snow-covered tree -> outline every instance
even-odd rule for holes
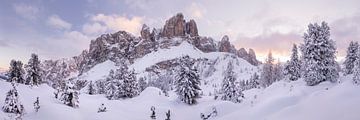
[[[40,67],[40,61],[38,57],[39,56],[35,54],[31,54],[31,58],[29,59],[28,63],[25,67],[27,75],[26,73],[26,82],[25,84],[33,86],[31,85],[38,85],[42,83],[41,71],[42,71]]]
[[[95,82],[96,88],[97,88],[96,93],[99,94],[105,94],[106,93],[106,89],[105,82],[107,82],[103,80],[99,80]]]
[[[33,103],[35,111],[36,111],[37,113],[40,108],[39,97],[37,97],[35,102]]]
[[[278,81],[282,79],[283,79],[284,76],[283,67],[279,59],[278,61],[274,66],[274,81]]]
[[[262,87],[266,87],[270,85],[275,81],[274,72],[274,57],[273,59],[272,54],[270,51],[269,53],[266,60],[265,59],[265,63],[264,63],[262,68],[260,80],[260,84]]]
[[[326,22],[322,22],[321,26],[316,23],[314,24],[309,24],[307,32],[304,35],[304,43],[301,45],[303,70],[304,79],[309,86],[313,86],[318,84],[324,81],[336,82],[339,76],[338,70],[336,66],[337,66],[337,62],[335,60],[336,56],[335,55],[336,51],[335,42],[334,40],[330,39],[330,29]]]
[[[97,94],[96,93],[96,91],[95,86],[91,80],[88,84],[88,86],[87,91],[88,89],[87,93],[91,95]]]
[[[360,84],[360,59],[357,59],[356,58],[354,65],[353,80],[354,83],[356,84]],[[358,50],[356,54],[357,56],[357,58],[360,58],[360,50]]]
[[[301,63],[298,56],[298,49],[296,45],[297,44],[294,44],[292,50],[290,61],[288,61],[285,67],[285,75],[288,75],[289,79],[289,80],[294,81],[300,78],[301,77],[301,73],[300,71],[301,67]]]
[[[79,93],[75,88],[75,86],[73,82],[72,81],[68,81],[66,84],[65,90],[64,91],[61,95],[60,100],[65,104],[71,107],[77,108],[78,106],[79,108],[79,96],[78,98]]]
[[[9,74],[8,72],[9,79],[6,81],[10,82],[14,82],[24,84],[25,82],[24,77],[23,77],[25,73],[25,72],[23,68],[23,63],[20,61],[11,60],[9,70]]]
[[[2,108],[3,111],[7,113],[13,113],[17,114],[21,116],[23,113],[24,115],[24,107],[19,100],[19,95],[16,88],[14,83],[12,83],[12,87],[14,87],[9,91],[8,91],[5,99],[5,103],[3,107]]]
[[[199,92],[201,90],[199,86],[200,82],[200,79],[196,69],[193,69],[192,66],[193,63],[190,60],[189,56],[185,56],[180,59],[180,69],[176,78],[176,92],[180,100],[186,103],[191,105],[196,103],[196,98],[200,97]]]
[[[237,103],[240,102],[240,98],[242,95],[242,93],[240,89],[239,90],[235,83],[236,79],[235,72],[234,74],[233,67],[233,63],[231,62],[229,62],[227,66],[227,68],[225,72],[224,78],[222,82],[222,86],[221,91],[222,91],[222,95],[221,99],[223,100],[230,101]]]
[[[145,90],[145,89],[148,85],[146,81],[146,78],[144,77],[140,77],[138,82],[139,84],[139,90],[141,91]]]
[[[120,89],[120,90],[124,92],[123,93],[121,96],[125,98],[131,98],[138,95],[139,93],[139,88],[138,83],[136,79],[135,70],[128,71],[127,67],[124,67],[126,68],[122,71],[126,73],[123,73],[124,76],[122,82],[123,80],[123,84],[121,84]]]
[[[347,52],[344,63],[345,68],[344,70],[344,74],[352,74],[354,70],[354,64],[357,59],[359,59],[357,55],[358,49],[359,51],[359,46],[358,42],[351,41],[347,49]]]
[[[118,92],[118,87],[119,83],[120,83],[118,79],[115,79],[115,74],[114,70],[111,70],[106,80],[106,84],[105,85],[106,91],[105,93],[107,98],[110,100],[118,99],[117,90]]]

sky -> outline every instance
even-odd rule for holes
[[[337,57],[340,59],[345,56],[346,48],[350,41],[360,41],[360,0],[243,0],[0,0],[0,69],[7,69],[11,59],[21,60],[26,63],[29,58],[31,53],[37,53],[41,59],[56,59],[70,57],[80,54],[82,50],[88,49],[91,40],[104,33],[112,33],[121,30],[127,31],[135,35],[139,35],[142,24],[146,24],[151,27],[158,28],[163,27],[165,20],[179,12],[183,13],[186,20],[193,19],[196,21],[200,35],[212,37],[216,40],[220,40],[224,35],[228,35],[232,44],[239,48],[251,48],[255,50],[260,61],[271,50],[275,57],[283,61],[287,61],[292,44],[298,44],[302,43],[302,37],[309,23],[318,23],[325,21],[329,24],[331,31],[331,38],[336,41],[336,45],[338,49]]]

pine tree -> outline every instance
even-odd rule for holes
[[[192,66],[193,63],[191,63],[189,56],[185,56],[180,59],[180,69],[177,76],[176,87],[176,92],[180,100],[186,103],[191,105],[196,103],[196,98],[200,97],[199,92],[201,90],[199,86],[200,82],[200,79],[196,69],[193,69]]]
[[[358,42],[351,41],[347,49],[347,53],[345,58],[344,65],[345,67],[344,74],[352,74],[354,70],[354,64],[357,59],[359,59],[357,55],[358,49],[359,51],[359,46]]]
[[[289,80],[294,81],[300,78],[301,76],[301,71],[300,73],[301,65],[300,60],[299,60],[297,47],[294,43],[292,50],[292,52],[291,56],[290,61],[288,61],[286,66],[285,69],[285,74],[289,76]]]
[[[10,64],[9,73],[8,72],[9,79],[6,81],[10,82],[14,82],[23,84],[25,83],[24,78],[23,76],[25,72],[23,68],[23,63],[20,61],[11,60]]]
[[[115,74],[114,70],[111,70],[106,80],[106,85],[105,83],[106,89],[106,93],[105,93],[107,98],[110,100],[118,99],[118,95],[116,95],[118,88],[118,81],[119,80],[115,79]]]
[[[354,68],[353,81],[355,84],[360,84],[360,59],[357,59],[356,59],[354,64]],[[356,54],[357,56],[357,58],[360,58],[360,50],[358,50]]]
[[[36,86],[42,83],[41,74],[40,62],[38,56],[36,54],[32,54],[30,59],[29,59],[28,63],[25,68],[26,68],[27,73],[26,76],[26,82],[25,84],[29,85],[33,86],[31,85],[36,85]]]
[[[324,81],[336,82],[339,76],[339,74],[337,68],[337,64],[335,60],[336,56],[335,57],[336,50],[335,43],[336,42],[331,39],[330,38],[330,29],[326,22],[322,22],[321,26],[316,23],[314,24],[309,24],[307,32],[304,35],[304,44],[301,45],[302,57],[304,70],[303,76],[304,74],[304,80],[306,81],[307,85],[312,86],[316,85]]]
[[[282,79],[283,79],[284,76],[283,71],[283,66],[282,66],[280,61],[278,58],[278,62],[275,64],[274,69],[274,81],[278,81]]]
[[[145,90],[148,85],[146,81],[146,78],[144,77],[140,77],[139,80],[138,84],[139,82],[139,90],[141,91]]]
[[[260,85],[265,88],[266,87],[270,85],[275,81],[274,76],[274,57],[273,59],[272,54],[270,51],[269,53],[266,60],[265,59],[265,64],[264,62],[262,70],[261,72]]]
[[[235,85],[236,78],[235,74],[233,70],[233,66],[232,62],[229,62],[227,66],[226,72],[224,76],[225,76],[222,82],[222,86],[221,90],[223,95],[222,95],[221,99],[223,100],[235,102],[235,103],[240,102],[240,98],[242,95],[241,90],[237,88],[236,83]]]
[[[92,82],[91,80],[88,85],[88,89],[87,93],[91,95],[92,95],[96,94],[96,91],[95,86]]]
[[[131,98],[138,95],[139,93],[139,88],[138,83],[136,79],[135,70],[128,71],[127,66],[126,69],[122,72],[126,72],[124,74],[123,85],[122,83],[120,89],[122,89],[123,93],[123,95],[122,96],[126,98]]]
[[[78,108],[79,106],[79,96],[78,98],[79,93],[75,88],[75,86],[73,82],[69,81],[67,83],[64,91],[61,95],[61,96],[60,100],[65,104],[71,107]]]
[[[24,107],[19,100],[19,95],[17,91],[14,83],[12,83],[12,87],[14,87],[9,91],[8,91],[5,99],[5,103],[3,107],[2,108],[3,111],[7,113],[12,113],[19,114],[21,116],[23,113],[24,115]]]

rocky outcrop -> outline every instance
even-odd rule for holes
[[[198,36],[198,31],[196,23],[192,18],[190,21],[186,23],[186,33],[190,35],[192,37]]]
[[[202,51],[206,53],[211,52],[216,52],[217,50],[216,44],[214,40],[210,37],[195,37],[192,41],[194,42],[192,43],[196,46],[195,47]]]
[[[168,38],[176,36],[185,36],[185,23],[184,16],[180,13],[179,13],[175,16],[174,16],[168,20],[166,20],[166,22],[163,28],[162,35],[161,33],[162,37],[168,37]]]
[[[237,52],[236,55],[241,58],[242,58],[247,61],[251,64],[256,66],[260,64],[260,60],[259,62],[256,58],[256,55],[253,49],[249,49],[249,52],[247,52],[244,48],[240,48]]]
[[[251,64],[256,66],[260,64],[261,62],[257,60],[256,55],[254,50],[250,48],[249,51],[248,55],[249,53],[249,58],[248,62]]]
[[[150,39],[151,37],[150,28],[145,24],[144,23],[140,32],[141,38],[144,39]]]
[[[230,43],[229,38],[226,34],[225,37],[224,35],[222,39],[219,43],[219,52],[225,52],[232,53],[236,54],[236,50],[234,46],[231,44]]]
[[[170,18],[171,19],[166,20],[166,22],[161,33],[161,37],[165,37],[169,38],[176,37],[182,37],[188,35],[189,35],[192,37],[198,36],[198,32],[196,22],[193,20],[188,21],[190,22],[186,22],[182,13],[178,13],[177,15]]]

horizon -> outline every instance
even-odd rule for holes
[[[199,35],[211,37],[218,42],[225,35],[230,36],[230,41],[237,49],[241,48],[254,49],[259,60],[263,61],[269,51],[272,51],[274,58],[279,59],[284,62],[288,59],[292,44],[297,44],[302,43],[302,35],[305,31],[309,23],[320,23],[322,20],[328,22],[331,30],[331,38],[335,40],[338,49],[337,60],[341,62],[345,55],[346,49],[350,41],[359,41],[360,37],[360,6],[357,6],[360,2],[355,0],[335,1],[318,0],[314,2],[310,0],[304,1],[294,1],[290,2],[286,1],[246,1],[248,0],[223,2],[215,1],[165,1],[161,0],[151,1],[142,0],[128,1],[95,1],[91,0],[83,1],[17,1],[7,0],[2,2],[0,14],[0,51],[3,51],[0,55],[0,71],[7,70],[11,59],[21,60],[24,64],[28,61],[31,53],[37,53],[41,60],[52,59],[67,58],[81,54],[82,50],[88,49],[90,41],[102,34],[109,33],[113,33],[122,30],[129,32],[136,36],[140,36],[140,31],[142,24],[146,24],[152,28],[160,28],[165,24],[165,20],[179,12],[183,13],[186,20],[194,19],[198,27]],[[155,7],[155,5],[162,5],[162,8]],[[329,3],[323,6],[323,2]],[[227,14],[235,12],[237,14]]]

